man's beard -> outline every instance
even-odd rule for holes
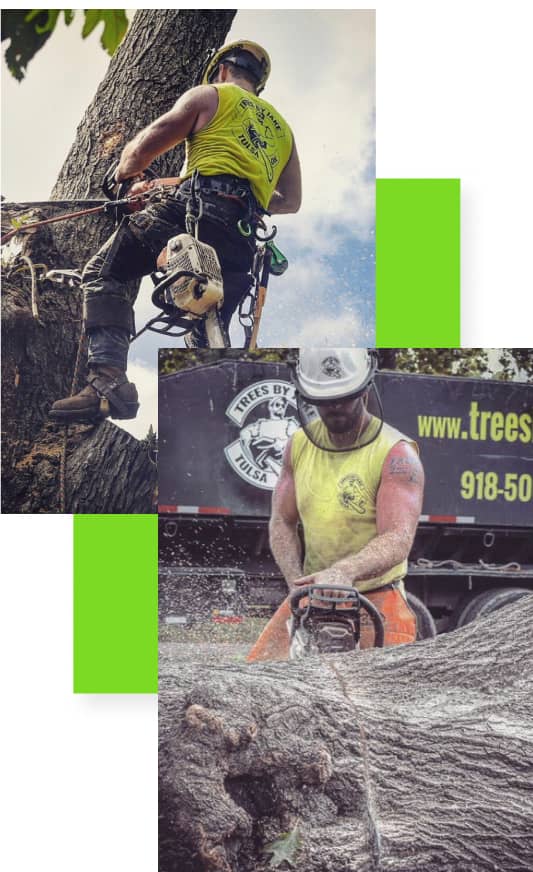
[[[359,408],[350,414],[344,411],[338,411],[330,410],[322,412],[320,416],[328,431],[334,434],[346,434],[353,433],[355,434],[361,422],[361,414]]]

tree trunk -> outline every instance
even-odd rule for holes
[[[210,665],[195,663],[160,669],[160,872],[259,872],[275,867],[265,845],[297,827],[301,835],[301,847],[287,856],[296,872],[517,872],[533,869],[533,749],[531,677],[533,670],[530,630],[533,619],[533,596],[527,598],[463,629],[416,644],[290,663]]]
[[[64,429],[46,423],[51,402],[70,393],[81,330],[81,291],[75,287],[62,287],[39,279],[39,321],[32,316],[29,265],[20,273],[21,254],[49,269],[68,268],[80,269],[113,230],[112,219],[102,214],[46,226],[31,234],[19,235],[3,249],[2,383],[3,451],[2,465],[3,487],[2,510],[9,512],[51,512],[59,510],[59,464]],[[136,13],[125,40],[110,63],[109,69],[84,117],[52,193],[52,199],[80,199],[101,196],[100,186],[106,170],[118,157],[125,143],[141,128],[172,106],[178,96],[196,81],[210,51],[223,42],[236,11],[141,10]],[[71,497],[65,511],[106,512],[149,512],[156,483],[156,470],[143,444],[109,422],[98,436],[85,427],[70,428],[68,474],[76,470],[78,477],[66,482]],[[177,175],[182,159],[181,146],[158,159],[156,168],[160,175]],[[121,470],[120,491],[101,484],[112,469]],[[4,214],[8,230],[10,219],[21,213],[28,216],[28,209],[7,203]],[[31,211],[34,220],[59,214],[59,209]],[[85,357],[78,376],[80,385],[85,377]],[[128,469],[135,478],[136,488],[128,484]],[[96,438],[99,451],[92,450]]]
[[[100,197],[102,180],[107,169],[119,156],[125,144],[140,130],[157,117],[170,109],[181,94],[199,81],[203,67],[212,50],[223,43],[235,15],[235,10],[144,10],[137,11],[122,44],[111,61],[108,70],[78,128],[74,142],[52,192],[52,199]],[[63,223],[59,232],[62,246],[77,255],[80,267],[97,250],[110,231],[109,219]],[[154,167],[160,176],[173,176],[179,174],[185,150],[179,146],[156,159]]]

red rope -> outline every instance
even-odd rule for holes
[[[107,208],[108,204],[104,203],[102,205],[55,217],[25,224],[18,227],[14,228],[2,236],[0,241],[2,245],[10,239],[16,234],[31,229],[48,224],[57,222],[71,218],[76,218],[88,214],[97,212]]]

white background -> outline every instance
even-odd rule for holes
[[[3,830],[0,863],[11,872],[73,872],[155,872],[157,845],[156,753],[157,705],[155,697],[75,697],[72,693],[71,518],[50,516],[3,517],[2,522],[3,556],[1,645],[3,674],[2,757]],[[530,4],[396,2],[377,4],[377,106],[378,177],[461,177],[462,181],[462,252],[463,346],[533,346],[533,310],[531,286],[531,241],[532,181],[530,25]],[[326,63],[328,59],[310,58],[309,63]]]

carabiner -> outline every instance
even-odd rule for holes
[[[256,229],[255,233],[255,237],[259,242],[264,243],[273,240],[277,233],[277,226],[273,225],[270,233],[263,236],[259,235],[258,231],[259,227],[265,230],[267,229],[265,223],[261,222]]]
[[[240,233],[245,237],[251,236],[252,230],[250,224],[246,221],[239,219],[237,223],[237,227]]]

